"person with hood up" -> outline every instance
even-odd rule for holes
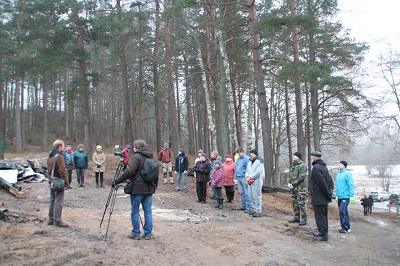
[[[183,182],[184,187],[183,192],[186,193],[188,192],[187,173],[189,162],[188,163],[188,158],[185,154],[184,150],[179,148],[178,152],[178,156],[176,157],[175,166],[175,172],[177,184],[176,191],[180,191],[181,187],[181,179]]]
[[[222,166],[223,168],[223,184],[222,184],[225,188],[226,195],[227,199],[226,203],[232,203],[234,199],[235,191],[234,185],[235,185],[234,179],[235,171],[235,162],[233,162],[233,157],[230,153],[225,156],[225,161]]]
[[[210,178],[211,165],[207,158],[207,155],[203,153],[203,154],[200,155],[199,159],[193,169],[195,173],[196,181],[196,189],[198,200],[196,201],[202,204],[206,203],[207,193],[207,183],[209,182]]]
[[[54,225],[58,227],[69,227],[69,225],[62,222],[62,209],[64,198],[64,189],[60,191],[53,190],[51,185],[53,176],[63,179],[65,183],[65,187],[69,187],[69,183],[67,175],[65,168],[65,163],[63,155],[63,152],[65,148],[63,140],[56,140],[53,144],[53,150],[51,151],[47,160],[48,178],[50,186],[50,201],[48,217],[49,216],[48,225]],[[54,169],[52,168],[54,164]]]
[[[212,187],[215,188],[217,204],[215,207],[216,208],[222,209],[223,207],[222,185],[223,183],[223,171],[222,164],[221,160],[217,159],[215,162],[214,168],[212,172],[211,181]]]
[[[263,159],[260,158],[256,149],[252,149],[250,152],[250,159],[247,165],[246,174],[245,172],[246,180],[248,186],[248,190],[250,205],[249,215],[251,215],[254,217],[262,217],[262,196],[263,176],[264,170]]]
[[[79,187],[85,187],[84,183],[84,179],[85,171],[88,167],[88,160],[87,153],[88,152],[84,151],[84,146],[83,144],[79,144],[78,146],[78,150],[74,152],[74,155],[73,155],[76,171],[77,176],[77,180]]]
[[[125,170],[116,179],[112,185],[114,187],[118,184],[130,179],[132,183],[132,191],[130,196],[131,206],[131,216],[132,230],[128,238],[135,240],[141,240],[140,231],[140,221],[139,208],[141,204],[144,214],[144,219],[145,221],[143,226],[144,236],[144,240],[150,240],[152,237],[153,222],[152,215],[152,196],[155,192],[157,185],[156,183],[147,182],[142,178],[141,173],[144,167],[145,157],[149,158],[153,158],[153,155],[144,140],[139,139],[133,142],[133,153]]]
[[[95,172],[95,176],[96,188],[99,188],[99,176],[100,178],[100,186],[103,187],[103,177],[105,170],[105,166],[106,158],[105,154],[102,150],[102,148],[100,145],[96,145],[96,150],[93,155],[92,158],[93,164],[94,162],[93,171]]]

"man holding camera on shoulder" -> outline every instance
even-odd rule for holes
[[[144,167],[144,157],[151,158],[154,156],[147,146],[146,142],[140,139],[133,142],[133,153],[126,168],[113,184],[113,187],[129,179],[132,183],[132,191],[130,195],[131,205],[131,213],[132,231],[128,238],[136,240],[140,240],[140,222],[139,205],[141,204],[143,209],[145,222],[143,226],[145,240],[150,240],[152,236],[153,223],[152,222],[152,196],[155,192],[157,184],[146,182],[141,176],[141,172]]]

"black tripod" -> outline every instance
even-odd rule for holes
[[[120,186],[121,185],[117,185],[113,187],[112,187],[109,194],[103,214],[99,227],[101,227],[102,223],[104,219],[105,214],[109,205],[110,205],[109,216],[106,233],[104,239],[105,242],[108,234],[108,232],[109,226],[113,210],[118,189]],[[114,184],[116,178],[120,175],[121,171],[123,171],[125,167],[122,161],[118,165],[115,175],[113,179],[112,184]],[[111,206],[110,204],[111,202]]]

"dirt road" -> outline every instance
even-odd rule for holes
[[[277,193],[263,195],[263,217],[254,218],[241,211],[232,210],[239,207],[239,197],[236,191],[234,204],[226,204],[222,210],[214,208],[215,202],[211,200],[206,204],[195,203],[194,181],[190,178],[190,189],[189,193],[175,192],[175,186],[161,184],[153,198],[153,217],[154,223],[153,240],[133,240],[126,238],[131,231],[129,198],[124,195],[122,189],[119,190],[109,225],[108,238],[104,242],[104,237],[110,215],[106,213],[103,225],[99,228],[100,221],[109,195],[112,171],[108,171],[106,188],[95,188],[93,175],[88,171],[86,187],[66,191],[63,215],[63,221],[71,226],[65,229],[47,225],[47,217],[49,194],[46,182],[38,183],[23,183],[22,187],[26,194],[26,199],[18,199],[8,193],[4,189],[0,190],[0,208],[8,209],[9,221],[0,221],[0,265],[225,265],[338,265],[400,265],[400,221],[395,215],[382,212],[363,217],[361,206],[351,205],[350,214],[353,231],[349,234],[338,234],[339,222],[336,204],[330,204],[330,237],[328,242],[314,242],[311,235],[317,230],[311,209],[308,225],[303,227],[286,222],[293,217],[289,195]]]

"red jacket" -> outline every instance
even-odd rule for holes
[[[162,148],[159,153],[158,156],[158,160],[162,162],[163,163],[169,163],[171,160],[171,150],[169,148],[167,149]]]
[[[222,166],[223,168],[223,186],[233,186],[235,185],[234,181],[235,167],[235,162],[231,161],[232,162],[225,161]]]

